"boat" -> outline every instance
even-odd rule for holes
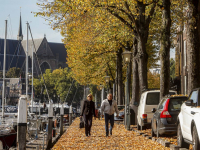
[[[16,122],[16,118],[14,114],[11,115],[11,114],[5,111],[10,110],[14,110],[14,107],[8,107],[10,106],[5,107],[5,76],[6,58],[6,50],[7,32],[7,20],[5,20],[5,31],[4,48],[4,56],[3,73],[3,82],[2,99],[2,106],[1,110],[2,114],[0,121],[0,140],[2,143],[3,147],[0,147],[4,149],[8,149],[12,146],[16,144],[17,131],[15,130],[18,128],[14,129],[13,122]],[[13,109],[8,109],[11,108]]]

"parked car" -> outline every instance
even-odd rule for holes
[[[177,140],[178,146],[186,148],[189,148],[189,144],[192,144],[193,146],[193,150],[200,150],[200,141],[199,143],[200,135],[200,88],[192,90],[192,91],[189,96],[188,100],[182,104],[180,114],[179,112],[177,123]]]
[[[151,91],[146,91],[142,93],[140,100],[140,103],[138,107],[137,122],[137,128],[138,130],[142,129],[141,130],[147,127],[150,127],[151,125],[151,120],[153,116],[153,114],[152,109],[157,107],[160,101],[160,90],[149,90]],[[176,91],[171,91],[170,89],[170,95],[175,95],[176,93]]]
[[[173,95],[169,97],[164,97],[159,104],[157,108],[158,109],[154,108],[152,110],[153,114],[154,112],[151,124],[151,133],[152,137],[155,136],[159,137],[160,135],[167,134],[173,134],[177,133],[177,118],[180,111],[181,105],[187,100],[187,96],[177,95]]]
[[[117,115],[115,111],[114,116],[114,120],[117,121],[123,121],[124,119],[125,110],[125,106],[123,105],[118,105],[119,114],[117,118]]]

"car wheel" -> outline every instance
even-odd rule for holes
[[[192,140],[193,150],[199,150],[200,149],[200,145],[197,131],[196,126],[193,126],[193,132],[192,137],[193,135]]]
[[[179,147],[184,148],[188,148],[189,150],[189,144],[185,142],[182,135],[181,128],[180,124],[178,124],[177,135],[177,143]]]
[[[145,130],[147,128],[145,126],[141,126],[141,130]]]
[[[137,122],[137,130],[140,130],[140,126]]]

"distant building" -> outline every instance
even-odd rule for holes
[[[187,92],[188,86],[188,78],[187,57],[187,42],[186,27],[184,23],[184,26],[181,26],[177,29],[179,34],[178,33],[177,37],[174,42],[176,46],[175,49],[175,75],[176,77],[174,82],[176,82],[175,84],[179,87],[178,91],[179,90],[181,94],[190,94]]]
[[[67,54],[66,49],[63,43],[56,43],[48,42],[46,38],[46,36],[44,36],[44,37],[40,39],[36,39],[28,41],[28,47],[29,65],[29,69],[31,72],[31,60],[34,58],[34,71],[35,75],[36,75],[40,74],[39,67],[40,66],[43,72],[47,69],[51,69],[54,70],[59,68],[63,68],[67,67],[66,60]],[[26,54],[26,40],[23,40],[22,29],[21,20],[21,16],[20,14],[20,18],[19,31],[17,36],[17,40],[9,39],[7,40],[6,57],[6,71],[13,67],[21,68],[24,72],[26,67],[26,63],[25,60]],[[3,69],[4,45],[4,39],[0,39],[0,71],[4,70]],[[35,47],[34,48],[34,57],[32,55],[33,42],[34,42]],[[35,54],[37,54],[38,60],[39,62],[35,61],[37,60],[35,56],[37,56]]]

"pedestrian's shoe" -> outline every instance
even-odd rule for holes
[[[89,131],[88,136],[91,136],[90,132]]]
[[[112,135],[112,131],[110,131],[110,135]]]

